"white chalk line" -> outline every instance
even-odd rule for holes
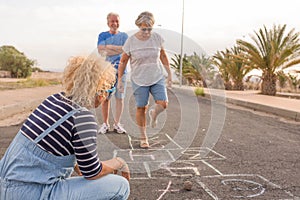
[[[273,183],[267,179],[260,175],[255,175],[257,176],[265,181],[269,184],[276,188],[277,186],[277,188],[282,190],[282,186],[281,188],[280,186],[275,184],[276,183]],[[285,193],[294,198],[295,196],[290,192],[286,190],[284,190]]]
[[[232,176],[256,176],[267,182],[270,185],[274,187],[284,191],[285,193],[291,197],[295,198],[295,196],[290,192],[286,190],[283,190],[280,186],[273,183],[262,176],[258,175],[240,174],[229,174],[225,175],[213,166],[205,161],[204,158],[200,158],[200,153],[198,153],[189,158],[191,159],[190,160],[196,161],[200,161],[212,169],[217,173],[220,175],[203,176],[206,178],[209,178],[221,176],[223,177]],[[210,160],[215,160],[226,159],[226,157],[212,149],[205,147],[206,148],[192,147],[187,150],[197,150],[201,151],[201,149],[208,150],[219,156],[221,158],[210,158]],[[176,160],[173,155],[170,151],[175,150],[179,150],[175,148],[173,149],[159,149],[162,150],[166,150],[171,158],[171,161],[175,162]],[[148,178],[151,178],[151,171],[147,162],[143,162],[144,165],[147,172]],[[219,199],[214,195],[216,194],[206,191],[207,190],[203,187],[206,187],[203,183],[199,181],[199,183],[207,193],[215,199]],[[180,148],[178,149],[184,149],[180,145],[173,140],[168,134],[165,134],[168,139],[177,146]],[[129,143],[131,150],[135,150],[132,144],[132,140],[129,134],[128,136],[127,134]],[[162,162],[160,161],[155,161],[154,155],[151,162]],[[133,160],[132,151],[130,151],[130,155],[131,160]],[[117,153],[118,152],[114,151],[114,157],[116,157]],[[132,178],[135,179],[148,179],[146,178]],[[180,162],[188,161],[189,160],[180,160]],[[122,149],[121,151],[127,151],[126,149]],[[186,174],[187,176],[191,176],[191,174]],[[152,149],[157,151],[157,148]],[[186,169],[184,168],[176,168],[179,169]],[[159,142],[154,143],[158,145]],[[188,152],[187,155],[191,155]],[[199,158],[198,160],[194,158]],[[182,175],[180,176],[184,176],[186,175]]]
[[[167,188],[166,188],[162,194],[161,194],[157,200],[160,200],[168,191],[172,183],[173,182],[169,181]]]
[[[264,177],[260,175],[256,174],[223,174],[221,175],[213,175],[203,176],[200,178],[215,178],[232,177],[257,177],[261,179],[271,186],[278,189],[282,190],[288,195],[294,199],[295,197],[292,193],[286,190],[284,190],[278,185],[274,183],[273,183]]]
[[[132,161],[134,160],[132,152],[133,151],[129,151],[129,156]]]
[[[180,176],[182,177],[191,176],[197,175],[195,176],[200,176],[200,173],[197,167],[165,167],[165,169],[171,173],[171,176]],[[194,172],[194,175],[192,174],[186,173],[188,174],[179,175],[171,170],[177,171],[175,170],[190,170]]]
[[[168,150],[166,150],[169,155],[171,158],[174,163],[176,160],[172,153]]]
[[[146,170],[147,175],[150,179],[151,177],[151,171],[149,166],[147,162],[145,162],[143,163]]]
[[[173,140],[168,134],[165,134],[168,139],[172,142],[174,143],[172,144],[176,144],[174,145],[178,146],[179,149],[183,149],[180,145]]]
[[[220,175],[222,175],[224,174],[220,172],[220,171],[210,164],[203,160],[200,161],[212,169],[217,173]]]
[[[215,200],[218,200],[219,199],[215,193],[208,188],[205,184],[198,180],[195,181],[203,188],[205,192]]]
[[[132,143],[132,139],[130,135],[127,135],[128,139],[128,142],[131,150],[134,150]]]
[[[254,188],[252,188],[253,191],[257,189],[261,189],[261,191],[257,193],[252,195],[248,195],[246,196],[247,198],[251,198],[256,197],[262,195],[265,191],[265,189],[262,184],[258,183],[254,181],[242,179],[225,179],[227,180],[223,180],[220,182],[224,185],[227,185],[227,182],[240,182],[249,183],[254,185],[258,185],[258,187]],[[244,196],[239,196],[235,195],[234,197],[232,194],[233,197],[238,198],[244,198],[246,197]],[[242,188],[235,188],[232,190],[239,189],[239,190]]]
[[[119,152],[131,152],[132,155],[134,151],[135,153],[134,156],[143,156],[146,154],[137,154],[136,152],[149,152],[149,150],[156,150],[156,152],[163,151],[161,152],[165,151],[168,154],[171,159],[165,160],[164,161],[168,161],[169,162],[170,160],[174,162],[177,161],[191,161],[189,160],[196,161],[200,161],[204,160],[199,158],[201,157],[197,157],[200,159],[194,159],[184,160],[179,158],[179,160],[176,160],[176,159],[171,152],[172,151],[179,150],[177,149],[151,149],[149,148],[148,150],[140,149],[134,149],[136,150],[130,149],[119,149],[114,151]],[[214,151],[214,153],[220,157],[222,158],[211,158],[208,160],[223,160],[225,157],[224,156]],[[193,155],[195,155],[191,157],[195,157],[200,154],[183,153],[185,152],[183,150],[182,154]],[[147,154],[147,158],[149,155],[150,154]],[[160,162],[163,160],[161,160],[157,161]],[[190,149],[188,150],[192,150],[194,149]],[[203,158],[206,159],[208,158]],[[152,153],[151,155],[153,155]],[[154,160],[153,158],[152,160]]]

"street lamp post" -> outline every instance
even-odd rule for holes
[[[184,22],[184,0],[183,0],[182,11],[182,22],[181,37],[181,46],[180,61],[180,81],[179,79],[180,83],[180,88],[182,85],[182,69],[183,65],[182,67],[183,61],[183,38]]]

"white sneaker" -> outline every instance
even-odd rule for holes
[[[119,122],[117,125],[113,124],[113,128],[115,132],[120,134],[125,133],[126,133],[126,131]]]
[[[98,132],[100,134],[104,134],[108,132],[110,128],[110,126],[105,123],[103,123],[99,129]]]

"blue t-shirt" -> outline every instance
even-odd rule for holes
[[[110,45],[123,46],[128,37],[128,35],[124,32],[119,32],[116,34],[112,34],[108,31],[107,31],[99,34],[98,39],[97,46],[100,45]],[[108,56],[107,55],[106,60],[112,63],[117,70],[121,58],[121,54],[116,54],[118,55]],[[126,68],[124,72],[125,74],[126,72]]]

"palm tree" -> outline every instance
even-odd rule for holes
[[[297,86],[300,82],[300,80],[297,79],[297,76],[289,74],[288,75],[290,84],[295,91],[297,91]]]
[[[176,55],[178,54],[174,54],[175,58],[172,57],[171,59],[173,63],[170,64],[172,68],[176,69],[175,70],[175,74],[178,76],[179,76],[180,66],[181,59],[181,55],[180,54]],[[187,60],[186,55],[184,55],[182,60],[183,64],[182,62],[182,67],[189,65],[189,61]]]
[[[202,56],[197,55],[194,51],[193,55],[187,56],[188,61],[189,61],[198,72],[201,75],[203,83],[203,87],[207,87],[207,83],[205,82],[212,82],[215,75],[216,71],[212,64],[213,64],[212,60],[211,58],[206,56],[203,54],[200,55]]]
[[[282,71],[284,70],[281,70],[277,72],[277,76],[279,81],[280,90],[284,88],[289,77]]]
[[[176,55],[178,54],[174,54],[175,58],[173,57],[171,58],[172,62],[171,64],[170,62],[170,65],[175,71],[176,76],[179,77],[180,75],[180,68],[181,56],[180,54]],[[183,64],[182,62],[182,67],[183,69],[185,65],[186,66],[188,62],[185,55],[184,55],[182,60]],[[183,75],[183,79],[184,79],[184,75]],[[183,74],[183,71],[182,73]]]
[[[187,58],[187,57],[185,54],[183,58],[182,69],[182,74],[185,80],[186,79],[189,85],[190,84],[194,84],[195,81],[199,81],[202,80],[202,76],[201,75],[198,71]],[[176,54],[175,53],[175,58],[171,58],[171,60],[174,62],[170,64],[175,70],[176,75],[179,76],[180,64],[181,56]]]
[[[240,54],[242,53],[240,48],[236,46],[234,46],[228,53],[229,60],[227,66],[228,73],[230,74],[231,79],[232,79],[234,84],[233,87],[234,90],[244,90],[244,85],[243,80],[246,74],[250,72],[251,70],[249,63],[245,62],[245,58]]]
[[[276,95],[276,82],[277,78],[276,71],[278,71],[299,63],[300,63],[300,52],[299,33],[294,33],[294,28],[285,35],[286,25],[282,26],[275,26],[274,24],[273,29],[269,30],[264,26],[264,28],[259,30],[259,32],[255,32],[254,37],[252,34],[251,38],[254,42],[254,44],[241,40],[237,40],[237,43],[244,52],[245,59],[252,63],[254,68],[262,70],[262,94],[271,95]]]
[[[225,89],[229,90],[233,89],[234,90],[244,90],[244,85],[243,80],[245,76],[251,69],[248,62],[245,62],[245,58],[240,54],[242,53],[240,48],[236,46],[234,46],[234,47],[230,49],[231,50],[227,49],[224,51],[219,51],[214,55],[215,63],[223,77],[225,82]],[[231,80],[233,82],[233,86],[231,82]]]
[[[229,51],[227,48],[226,51],[217,51],[213,57],[213,61],[214,65],[218,68],[222,78],[224,82],[224,86],[226,90],[231,90],[232,88],[232,84],[230,80],[230,77],[228,67],[230,58],[229,57]]]

